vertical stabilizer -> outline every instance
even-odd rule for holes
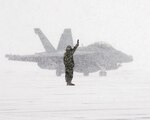
[[[71,45],[73,48],[73,41],[72,36],[71,29],[64,29],[64,31],[61,36],[60,39],[57,50],[65,50],[68,45]]]
[[[39,28],[34,28],[35,33],[38,34],[39,37],[47,53],[48,52],[52,52],[56,51],[54,47],[52,45],[47,38]]]

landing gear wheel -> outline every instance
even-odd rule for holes
[[[56,71],[56,76],[61,76],[61,72],[58,68]]]
[[[99,74],[99,76],[106,76],[107,74],[107,72],[105,71],[100,71]]]
[[[84,76],[89,76],[89,72],[84,72],[84,74],[83,72]]]

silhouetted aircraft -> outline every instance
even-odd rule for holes
[[[74,71],[82,73],[86,76],[90,74],[89,73],[100,71],[100,75],[107,75],[104,73],[108,70],[113,70],[119,68],[123,62],[124,63],[130,62],[133,60],[132,57],[133,56],[129,56],[124,53],[113,48],[111,45],[104,43],[100,42],[102,43],[96,43],[89,45],[85,47],[79,47],[74,55],[75,65]],[[56,75],[59,76],[64,72],[63,56],[67,45],[71,45],[73,48],[73,41],[72,36],[71,29],[64,29],[64,31],[60,38],[60,40],[57,49],[54,48],[47,38],[39,28],[35,28],[34,30],[35,32],[39,37],[45,49],[45,52],[37,53],[36,53],[32,55],[6,55],[6,57],[10,60],[22,61],[27,62],[36,62],[40,68],[44,69],[55,70],[56,70]]]

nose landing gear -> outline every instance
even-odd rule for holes
[[[106,76],[107,74],[107,72],[102,70],[99,72],[99,76]]]
[[[83,72],[84,76],[89,76],[89,72],[84,72],[84,74]]]

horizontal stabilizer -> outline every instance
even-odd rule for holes
[[[34,28],[35,33],[38,34],[39,37],[47,53],[48,52],[52,52],[56,51],[52,44],[51,44],[47,38],[42,31],[38,28]]]

